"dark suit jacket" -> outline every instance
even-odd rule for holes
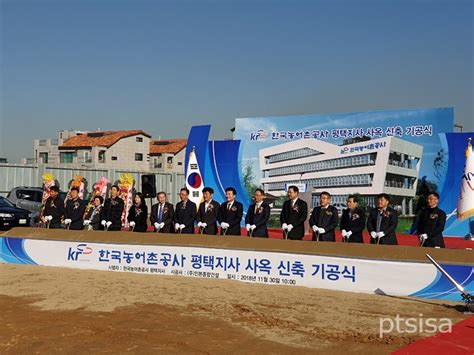
[[[446,219],[446,215],[444,211],[437,207],[433,209],[427,208],[420,211],[417,218],[417,223],[416,234],[427,234],[428,238],[424,243],[423,246],[429,247],[433,247],[437,246],[443,248],[445,247],[442,231],[444,230]]]
[[[194,234],[194,222],[196,218],[197,210],[196,204],[190,200],[186,201],[186,206],[184,206],[183,201],[177,203],[175,211],[174,219],[174,223],[184,224],[185,228],[182,229],[181,233],[190,234]]]
[[[42,212],[42,216],[47,216],[49,215],[53,217],[49,224],[49,228],[53,229],[57,229],[62,228],[61,221],[64,215],[64,201],[58,197],[53,200],[50,196],[46,201]]]
[[[398,223],[398,219],[397,212],[389,206],[383,214],[380,227],[380,231],[385,233],[384,237],[380,239],[380,244],[394,245],[398,245],[398,243],[395,231]],[[369,234],[373,231],[377,232],[376,228],[377,226],[377,217],[380,213],[378,209],[376,208],[370,212],[367,222],[367,227]],[[373,238],[370,238],[372,244],[376,244],[377,240]]]
[[[212,199],[211,203],[212,207],[208,209],[207,213],[205,210],[205,203],[204,201],[200,204],[197,215],[197,221],[205,223],[208,225],[207,226],[202,233],[212,235],[217,235],[217,222],[220,217],[220,204]]]
[[[308,214],[308,210],[307,203],[299,198],[298,198],[293,209],[291,206],[292,201],[290,200],[285,201],[280,215],[280,221],[282,225],[284,223],[293,225],[293,229],[288,233],[288,239],[297,240],[301,240],[304,236],[304,224],[306,220]]]
[[[255,237],[264,237],[268,238],[268,233],[267,224],[270,217],[270,207],[266,202],[262,202],[259,209],[255,212],[256,203],[252,204],[249,206],[245,220],[245,224],[257,225],[252,234]],[[250,235],[249,231],[246,235]]]
[[[230,225],[226,232],[226,235],[241,235],[241,228],[240,224],[242,219],[243,213],[243,207],[242,203],[234,200],[233,204],[230,210],[227,209],[227,201],[221,204],[221,210],[219,222],[224,222]],[[221,235],[224,233],[221,227]]]
[[[78,198],[74,201],[70,199],[66,201],[65,211],[64,215],[65,219],[71,219],[71,223],[69,227],[70,230],[83,230],[83,218],[85,210],[85,205],[82,199]]]
[[[160,233],[174,233],[174,207],[170,202],[165,202],[162,213],[162,222],[164,223],[164,227],[160,231]],[[158,213],[159,203],[153,205],[151,209],[150,221],[153,226],[155,222],[158,222]],[[154,227],[155,233],[157,228]]]
[[[101,221],[103,220],[107,221],[111,221],[112,223],[108,229],[110,231],[120,231],[122,224],[121,219],[124,208],[124,201],[119,197],[114,198],[116,199],[109,198],[105,200],[103,209],[102,210]]]
[[[146,232],[148,227],[147,222],[148,215],[146,203],[141,203],[137,208],[135,204],[134,203],[131,207],[127,218],[128,222],[134,221],[136,224],[134,228],[134,232]]]
[[[362,233],[365,227],[365,213],[362,209],[356,208],[350,215],[350,209],[345,209],[342,215],[340,225],[340,230],[346,230],[347,232],[351,231],[352,235],[349,238],[348,242],[359,243],[363,243],[363,237]]]
[[[338,212],[335,207],[330,205],[324,211],[321,206],[315,207],[312,212],[309,222],[311,228],[315,225],[320,228],[325,229],[325,233],[319,235],[319,241],[328,241],[335,242],[335,229],[338,225]],[[313,241],[317,240],[317,234],[313,232]]]

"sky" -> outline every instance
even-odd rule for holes
[[[17,163],[23,157],[32,157],[34,138],[56,138],[60,129],[96,130],[143,129],[155,138],[187,137],[191,125],[211,124],[213,139],[232,138],[231,130],[237,117],[259,117],[439,107],[455,107],[455,120],[466,131],[474,131],[473,86],[473,2],[466,0],[335,0],[331,1],[275,0],[205,0],[201,1],[163,0],[0,0],[0,85],[0,156]]]

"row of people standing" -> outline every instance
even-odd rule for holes
[[[397,212],[389,206],[390,198],[389,194],[382,193],[377,196],[377,207],[371,210],[366,221],[366,214],[358,205],[358,199],[356,195],[349,195],[347,202],[348,208],[343,211],[340,224],[338,220],[338,210],[330,204],[331,196],[329,192],[320,192],[320,205],[314,208],[309,219],[309,225],[312,231],[312,239],[316,241],[335,242],[335,232],[339,225],[344,242],[363,243],[363,232],[366,226],[370,236],[370,243],[375,244],[398,245],[396,233],[398,222]],[[428,207],[420,212],[415,219],[416,232],[420,239],[420,245],[431,247],[444,247],[443,232],[447,215],[438,207],[439,195],[435,192],[431,192],[428,196]],[[280,216],[280,221],[285,238],[296,240],[302,240],[305,233],[305,224],[308,214],[307,203],[298,197],[299,191],[297,186],[289,186],[288,191],[288,199],[284,204]]]
[[[180,190],[180,202],[176,204],[176,208],[170,203],[166,201],[166,194],[162,192],[157,193],[158,203],[152,206],[150,216],[150,221],[156,232],[194,234],[196,224],[200,234],[215,235],[219,234],[241,236],[241,222],[243,215],[243,204],[236,200],[236,190],[231,187],[226,189],[226,201],[221,204],[213,199],[214,190],[206,186],[203,190],[203,201],[198,207],[189,198],[189,191],[186,187]],[[245,219],[248,235],[256,237],[268,237],[267,223],[270,217],[270,206],[263,201],[265,193],[260,189],[256,189],[254,196],[255,202],[249,207]],[[144,203],[137,200],[138,192],[135,198],[136,203],[130,210],[128,218],[129,222],[134,224],[133,231],[146,231],[147,227],[146,220],[146,207]]]
[[[221,204],[213,199],[213,189],[206,186],[203,190],[203,201],[198,208],[189,198],[189,191],[185,187],[180,190],[180,201],[175,208],[167,199],[166,192],[159,192],[157,196],[158,202],[151,207],[150,220],[155,232],[193,234],[196,222],[201,234],[215,235],[219,233],[218,222],[220,226],[220,233],[224,235],[241,235],[240,225],[243,214],[243,205],[236,200],[236,190],[230,187],[225,190],[227,201]],[[359,208],[357,195],[350,195],[347,201],[348,208],[344,210],[339,224],[338,211],[331,203],[331,194],[323,191],[320,195],[320,205],[314,208],[309,219],[309,225],[312,231],[313,240],[320,241],[334,242],[336,229],[339,225],[344,242],[363,243],[362,234],[366,226],[371,238],[371,243],[397,245],[396,231],[398,220],[397,212],[389,206],[390,196],[384,193],[377,195],[377,207],[372,210],[366,219],[365,211]],[[105,200],[99,195],[92,200],[92,207],[87,210],[83,201],[78,196],[79,190],[73,187],[70,192],[70,198],[64,203],[58,196],[59,190],[55,185],[51,189],[51,194],[43,207],[42,217],[49,216],[48,228],[61,228],[63,219],[70,230],[79,230],[85,228],[97,230],[104,229],[111,231],[120,231],[122,227],[122,217],[124,202],[119,195],[119,187],[114,184],[111,188],[111,197]],[[420,212],[415,219],[417,233],[420,238],[420,243],[425,246],[445,247],[442,234],[447,216],[438,206],[439,195],[433,191],[427,197],[428,207]],[[284,202],[280,217],[281,225],[285,239],[302,240],[305,234],[305,224],[308,214],[307,202],[299,198],[298,186],[289,186],[288,191],[288,200]],[[254,203],[249,206],[245,219],[247,235],[255,237],[268,237],[268,221],[270,217],[270,206],[264,202],[264,190],[256,189],[254,195]],[[148,228],[148,209],[141,193],[135,193],[134,202],[128,213],[128,222],[135,232],[146,232]]]

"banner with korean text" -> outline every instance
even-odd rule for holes
[[[276,252],[159,245],[136,245],[64,241],[58,241],[1,237],[0,241],[1,245],[0,263],[25,264],[140,273],[145,274],[195,277],[207,279],[222,279],[273,285],[301,286],[364,293],[382,293],[390,295],[456,300],[460,300],[460,295],[432,264],[424,263],[371,260]],[[474,265],[441,265],[469,292],[474,293]]]

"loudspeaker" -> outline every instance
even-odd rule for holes
[[[142,193],[144,198],[154,198],[156,195],[156,179],[154,174],[150,174],[148,175],[141,175],[141,177]]]

